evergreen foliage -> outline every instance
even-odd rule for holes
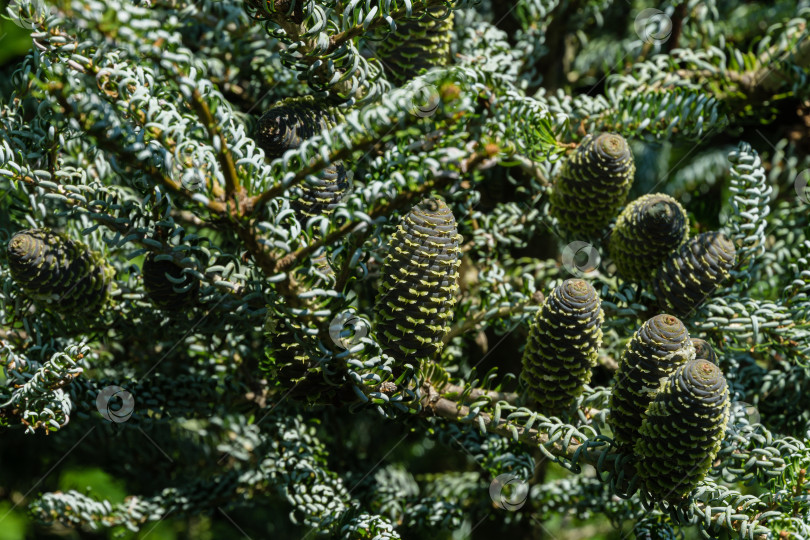
[[[659,4],[605,0],[9,0],[0,34],[0,460],[0,538],[255,538],[292,539],[673,538],[810,539],[810,96],[810,1],[664,0]],[[10,39],[23,33],[28,52],[13,58]]]

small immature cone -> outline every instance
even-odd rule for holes
[[[292,206],[302,222],[312,216],[329,216],[338,204],[348,189],[349,184],[343,162],[339,161],[325,168],[318,177],[309,180],[300,184],[301,195],[292,201]]]
[[[441,20],[431,18],[443,15],[444,8],[436,8],[418,20],[404,21],[397,21],[397,29],[377,45],[376,52],[382,63],[390,80],[397,85],[402,85],[430,68],[450,65],[450,45],[453,28],[453,12]]]
[[[666,381],[650,406],[640,430],[640,437],[635,446],[635,453],[638,460],[636,466],[642,484],[648,493],[656,499],[677,503],[693,489],[705,476],[717,454],[724,436],[729,416],[729,397],[726,380],[718,367],[707,360],[694,359],[680,366]]]
[[[255,137],[258,146],[264,150],[267,158],[274,159],[282,156],[286,151],[299,147],[303,141],[316,135],[334,126],[336,122],[336,114],[334,110],[321,104],[311,96],[290,98],[278,102],[259,119]],[[300,195],[292,200],[292,206],[299,221],[303,223],[310,217],[322,215],[328,216],[338,204],[349,187],[346,169],[343,161],[338,160],[298,185]]]
[[[258,121],[254,137],[258,146],[263,149],[267,158],[274,159],[282,156],[286,151],[299,147],[303,141],[316,135],[334,126],[336,121],[334,110],[321,104],[318,100],[310,96],[283,99],[273,105]]]
[[[451,210],[440,198],[426,198],[405,215],[391,238],[382,271],[382,281],[375,307],[378,320],[376,336],[383,349],[400,364],[407,362],[416,364],[423,360],[431,360],[441,351],[443,339],[449,330],[458,286],[458,268],[460,264],[460,244],[462,237],[458,234],[456,222]]]
[[[7,247],[8,261],[12,278],[33,299],[45,303],[55,311],[65,314],[81,314],[92,316],[102,305],[108,297],[113,270],[103,262],[99,256],[82,243],[46,228],[23,230],[12,236]]]
[[[604,314],[598,294],[590,284],[580,279],[569,279],[552,291],[539,310],[530,326],[528,338],[522,361],[523,365],[521,376],[526,383],[529,395],[537,404],[540,412],[558,414],[567,408],[583,392],[583,386],[589,382],[602,340],[601,326],[604,320]]]
[[[144,287],[150,300],[158,307],[165,310],[177,310],[190,306],[195,302],[200,286],[199,280],[188,274],[183,274],[183,268],[174,262],[167,260],[156,261],[154,253],[149,253],[145,258],[142,268]]]
[[[635,171],[634,159],[626,140],[618,134],[610,133],[603,133],[597,136],[588,135],[564,163],[561,173],[555,182],[550,198],[550,213],[559,220],[560,227],[570,236],[581,240],[598,236],[622,206],[632,185]]]
[[[729,271],[735,264],[736,251],[732,242],[720,232],[707,232],[690,239],[677,251],[671,254],[658,269],[654,278],[654,289],[662,307],[682,317],[689,316],[713,294],[729,276]]]
[[[695,359],[705,359],[717,365],[717,357],[716,353],[709,343],[702,339],[696,338],[692,338],[692,343],[695,349]]]
[[[637,281],[650,278],[663,261],[686,241],[689,231],[688,218],[684,209],[676,200],[666,194],[647,194],[629,203],[619,216],[612,231],[608,245],[608,250],[621,276],[628,280]]]
[[[681,321],[674,316],[662,314],[649,319],[635,333],[624,349],[615,376],[616,382],[612,389],[608,422],[613,432],[613,438],[621,446],[632,446],[636,442],[646,409],[652,401],[663,377],[667,377],[680,365],[694,357],[694,353],[687,330]]]
[[[301,325],[293,319],[289,320],[282,318],[276,319],[269,310],[266,318],[264,332],[267,339],[266,357],[259,361],[259,369],[267,375],[269,381],[273,384],[287,388],[293,387],[307,375],[311,359],[308,350],[317,350],[316,339],[304,331]]]

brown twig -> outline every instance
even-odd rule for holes
[[[194,89],[192,93],[190,105],[197,115],[205,127],[210,137],[218,137],[220,144],[220,150],[216,154],[226,182],[224,198],[227,201],[241,189],[240,183],[232,155],[229,149],[227,140],[223,134],[221,126],[216,121],[212,114],[207,102],[203,99],[198,90]]]
[[[502,419],[496,424],[488,413],[479,413],[478,417],[482,419],[487,431],[491,433],[495,433],[511,439],[513,435],[512,426],[517,432],[519,441],[532,446],[542,445],[546,447],[550,452],[556,456],[571,460],[582,446],[584,441],[579,441],[572,438],[566,448],[558,441],[551,443],[548,434],[532,428],[528,430],[521,426],[515,425],[509,426],[506,420]],[[458,421],[470,415],[469,407],[444,397],[433,387],[427,384],[423,386],[422,416],[434,416],[451,420]],[[578,455],[579,460],[588,463],[596,463],[602,452],[598,450],[584,448]]]
[[[465,397],[465,403],[470,403],[484,396],[488,397],[494,401],[505,401],[511,404],[516,404],[519,398],[519,394],[514,392],[501,392],[476,388],[471,390]],[[447,384],[440,389],[444,398],[451,399],[455,395],[461,395],[464,391],[464,387],[459,385],[451,384]]]

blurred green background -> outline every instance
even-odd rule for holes
[[[30,31],[19,27],[3,17],[6,12],[7,0],[0,0],[0,103],[6,103],[9,91],[9,79],[16,66],[31,46]],[[3,527],[0,527],[0,540],[4,540]]]
[[[0,18],[0,65],[4,70],[10,65],[15,63],[30,47],[31,43],[28,31],[15,25],[7,19]],[[0,4],[5,6],[7,2],[3,0]],[[1,13],[5,13],[4,6]]]

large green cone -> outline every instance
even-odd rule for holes
[[[680,365],[694,357],[694,350],[687,331],[682,322],[672,315],[661,314],[649,319],[635,333],[626,346],[620,359],[611,395],[609,423],[613,432],[613,438],[621,446],[632,446],[636,442],[646,409],[652,401],[660,385],[661,378],[668,376]]]
[[[28,296],[58,312],[65,314],[82,314],[92,317],[108,297],[113,270],[104,263],[101,258],[82,243],[46,228],[21,231],[12,236],[7,247],[8,260],[12,277]]]
[[[458,233],[455,218],[445,202],[436,198],[426,198],[405,215],[392,236],[382,271],[382,281],[375,307],[378,320],[376,335],[385,352],[401,363],[408,362],[416,364],[420,361],[433,359],[443,346],[442,341],[449,329],[458,288],[458,267],[460,263],[460,243],[462,239]]]
[[[569,237],[580,240],[599,237],[601,232],[624,204],[628,193],[632,185],[635,171],[634,159],[626,140],[618,134],[604,133],[597,136],[589,135],[585,137],[579,146],[565,161],[561,173],[556,180],[550,198],[550,213],[558,219],[560,227]]]
[[[720,369],[708,360],[695,359],[680,366],[666,381],[650,406],[640,430],[640,437],[635,446],[635,451],[638,461],[636,466],[644,489],[655,499],[678,503],[704,478],[719,450],[724,434],[729,415],[729,396],[726,381]]]
[[[602,340],[601,326],[605,318],[599,296],[590,284],[580,279],[569,279],[552,291],[539,310],[529,328],[529,335],[523,357],[523,367],[521,375],[527,386],[529,396],[537,403],[540,413],[558,414],[568,407],[583,390],[583,386],[590,381],[592,370],[596,365],[598,353]]]
[[[294,387],[307,376],[312,359],[309,351],[317,350],[317,336],[306,333],[299,323],[293,319],[287,320],[275,317],[268,311],[264,330],[267,341],[266,357],[259,362],[259,369],[265,373],[272,384],[290,389]]]
[[[659,268],[654,279],[655,292],[663,308],[683,317],[690,316],[714,293],[729,276],[729,271],[735,263],[736,253],[733,243],[720,232],[707,232],[692,238],[677,251],[670,255]]]
[[[627,280],[636,281],[650,278],[665,259],[686,241],[689,231],[688,219],[684,208],[672,197],[662,194],[647,194],[629,203],[619,216],[612,231],[608,245],[610,255],[617,267],[619,274]]]
[[[289,98],[278,102],[260,118],[255,136],[258,146],[264,150],[267,157],[273,159],[280,157],[287,151],[299,147],[303,141],[333,127],[340,115],[333,109],[323,105],[314,98],[309,97]],[[343,162],[339,160],[326,167],[297,186],[298,195],[293,198],[291,205],[295,211],[298,220],[303,223],[310,217],[322,215],[328,216],[337,205],[348,190],[347,170]]]
[[[376,54],[381,61],[390,80],[400,86],[432,67],[448,66],[451,62],[450,45],[453,28],[453,13],[440,21],[433,18],[441,16],[445,11],[439,7],[430,14],[425,14],[420,20],[397,21],[397,29],[376,46]]]

